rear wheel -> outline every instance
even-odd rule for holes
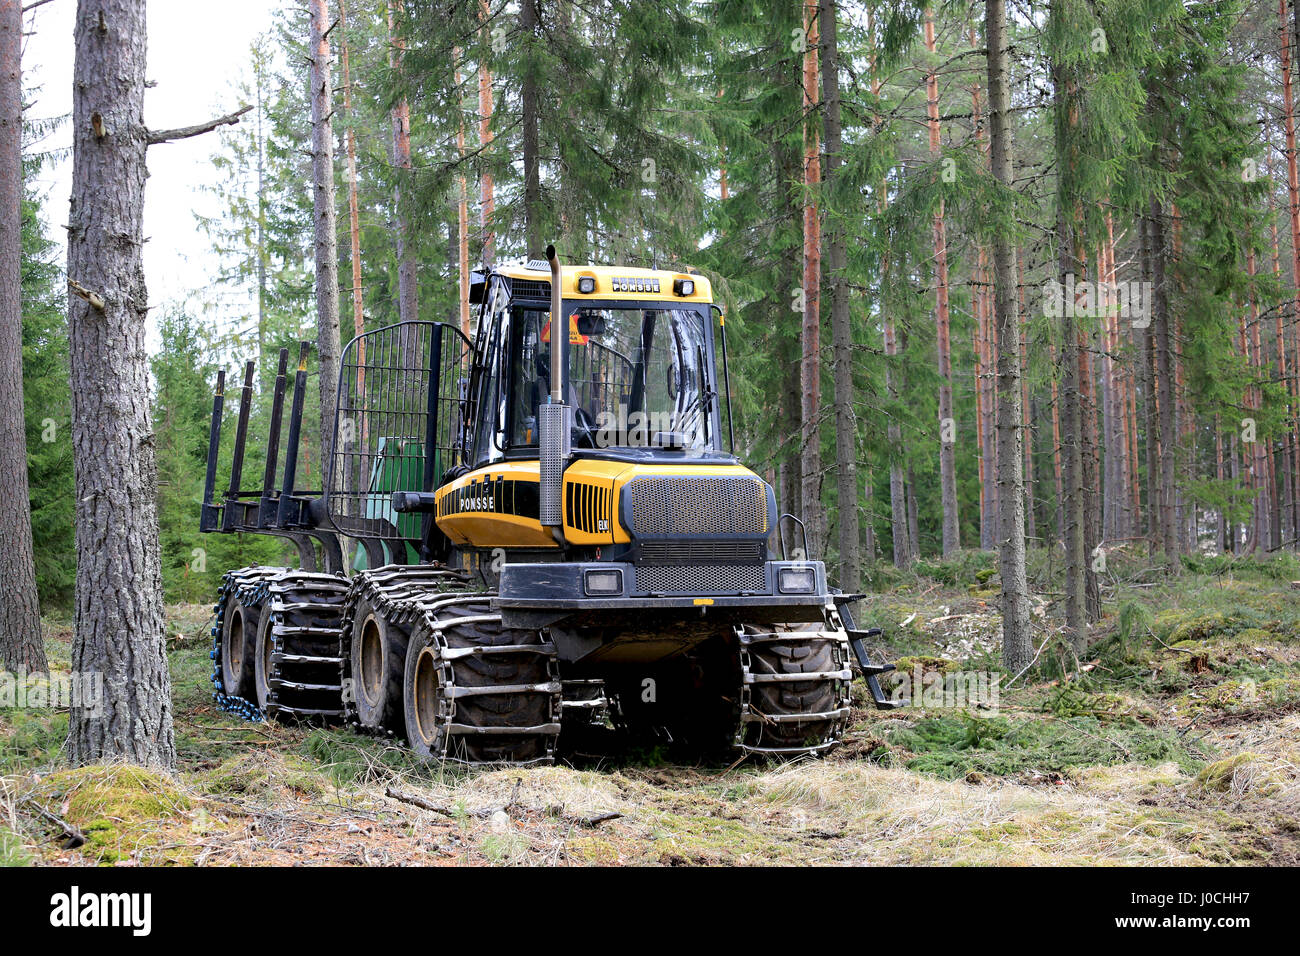
[[[552,761],[560,728],[561,687],[555,667],[555,648],[536,631],[502,628],[500,617],[481,596],[467,595],[432,601],[413,628],[407,649],[403,685],[406,734],[412,749],[426,760],[441,759],[467,763],[539,763]]]
[[[232,591],[227,595],[225,611],[223,615],[220,654],[221,677],[224,691],[227,695],[243,698],[251,697],[253,693],[254,663],[252,651],[260,615],[260,608],[241,604],[239,591]]]
[[[402,730],[403,679],[410,636],[408,630],[395,623],[374,607],[369,599],[363,598],[356,608],[352,621],[350,654],[352,685],[357,720],[364,729],[380,731],[398,731]]]

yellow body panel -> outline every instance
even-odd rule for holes
[[[584,265],[564,265],[562,272],[562,296],[567,299],[621,299],[699,304],[709,304],[712,300],[710,279],[695,273],[616,266]],[[500,274],[511,277],[546,282],[550,281],[550,270],[530,269],[523,265],[502,265],[495,270]],[[674,294],[673,289],[675,280],[688,280],[694,282],[694,292],[687,297]],[[589,294],[578,293],[578,280],[583,277],[595,278],[595,290]],[[615,279],[631,279],[634,285],[639,279],[642,287],[625,290],[615,288]],[[657,281],[658,291],[647,291]],[[647,279],[651,284],[648,288],[645,284]]]
[[[490,464],[460,477],[437,490],[437,524],[455,545],[471,548],[558,548],[550,530],[541,526],[537,511],[540,465],[534,460]],[[745,466],[715,463],[679,464],[639,464],[597,459],[579,459],[566,469],[564,495],[564,536],[569,545],[594,546],[629,543],[631,538],[618,520],[618,501],[623,487],[636,477],[649,476],[758,477]]]

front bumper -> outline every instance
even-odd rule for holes
[[[823,607],[833,599],[826,582],[824,565],[820,562],[769,561],[760,566],[652,566],[621,562],[591,562],[508,564],[502,568],[496,605],[503,609],[580,611],[649,608],[661,609],[692,608]],[[800,592],[781,591],[782,569],[813,572],[813,590]],[[587,584],[587,571],[604,572],[619,571],[618,589],[592,594]]]

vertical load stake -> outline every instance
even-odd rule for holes
[[[278,504],[277,527],[287,527],[291,516],[300,439],[301,423],[305,398],[307,374],[307,360],[310,344],[304,341],[300,343],[300,351],[294,386],[285,459],[284,478]],[[295,524],[298,516],[294,516]]]
[[[278,369],[274,388],[262,491],[258,514],[258,527],[268,527],[274,525],[278,515],[277,489],[275,487],[284,399],[287,377],[288,348],[280,348]]]
[[[235,531],[235,510],[229,503],[240,498],[240,488],[249,417],[251,409],[251,398],[252,386],[256,363],[250,360],[245,365],[244,381],[241,391],[230,483],[227,493],[227,504],[223,517],[222,531]]]
[[[212,502],[215,488],[217,461],[219,450],[224,399],[225,370],[219,370],[213,402],[203,499],[201,509],[200,532],[216,531],[218,527],[216,509]]]

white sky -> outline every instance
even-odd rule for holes
[[[192,0],[149,0],[147,7],[148,51],[147,79],[158,84],[145,92],[145,122],[151,129],[168,129],[195,124],[239,108],[235,89],[245,67],[250,42],[271,25],[271,14],[284,0],[224,0],[211,8]],[[153,146],[148,151],[149,178],[146,186],[144,263],[153,316],[207,286],[218,265],[193,215],[195,209],[210,214],[217,212],[217,200],[196,188],[213,177],[209,159],[219,145],[216,132],[186,140]],[[27,112],[37,119],[70,114],[76,0],[52,0],[25,16],[25,28],[35,33],[27,38],[23,55],[24,85],[29,89],[40,87]],[[62,246],[70,193],[71,157],[43,170],[33,183],[43,198],[44,213],[50,237]],[[40,149],[65,148],[71,146],[71,129],[67,122]],[[156,347],[156,331],[151,326],[149,340]]]

